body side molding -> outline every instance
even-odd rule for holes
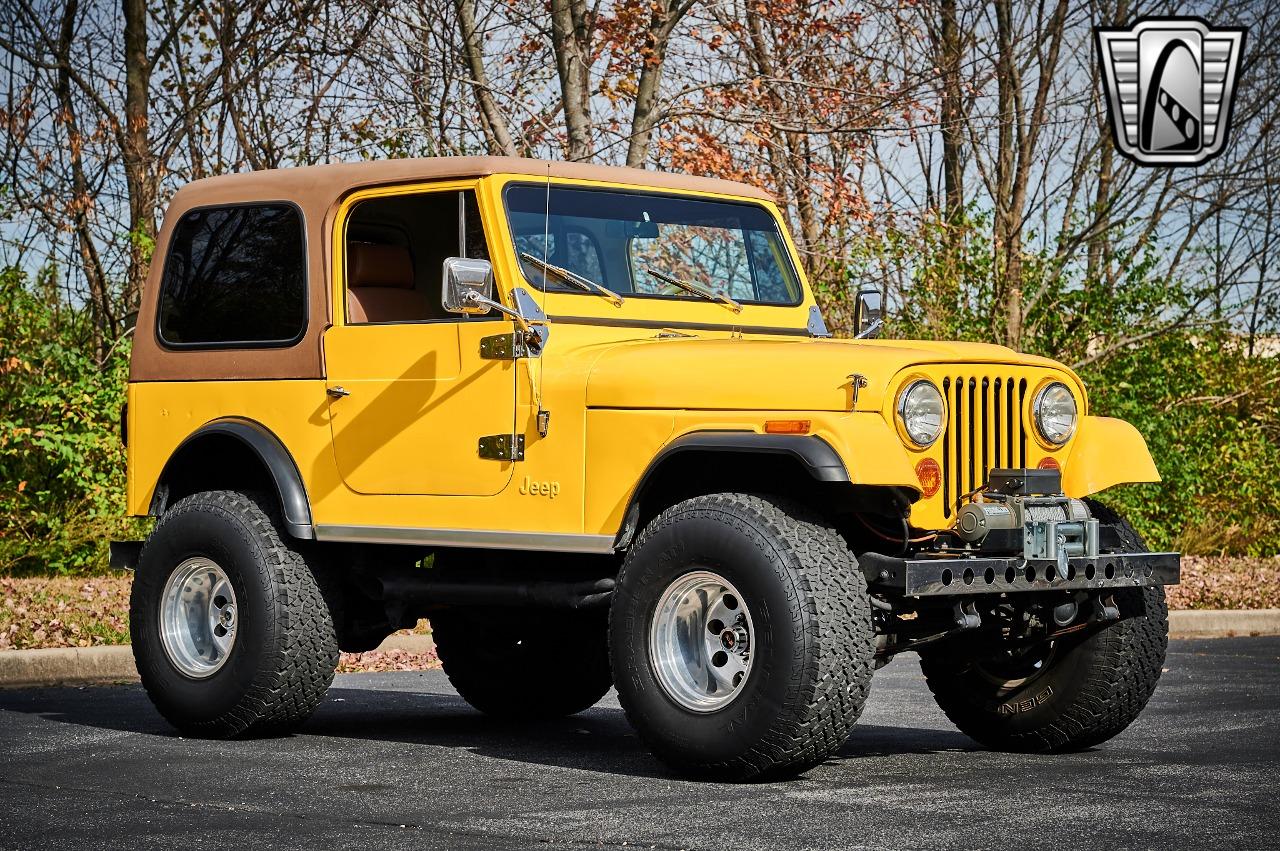
[[[355,543],[502,549],[575,553],[608,554],[613,552],[614,535],[603,535],[435,528],[334,525],[323,524],[315,526],[315,536],[318,541]]]

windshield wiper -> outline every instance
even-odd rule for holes
[[[622,296],[599,284],[562,267],[545,261],[538,257],[527,252],[520,252],[519,257],[564,281],[585,291],[593,293],[607,299],[616,307],[621,307],[624,301]]]
[[[736,313],[740,313],[743,305],[722,292],[709,290],[691,282],[685,281],[650,267],[645,267],[645,272],[659,280],[711,301],[722,304]]]

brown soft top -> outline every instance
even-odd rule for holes
[[[548,177],[604,181],[653,188],[708,192],[767,200],[772,197],[763,190],[744,183],[643,169],[510,157],[474,156],[400,159],[331,164],[241,173],[205,178],[186,185],[175,196],[174,205],[181,201],[187,208],[210,203],[224,203],[227,192],[235,193],[242,200],[253,198],[271,198],[297,201],[322,196],[332,203],[352,189],[410,181],[475,178],[496,174],[517,174],[540,178]]]
[[[402,159],[332,164],[232,174],[201,179],[182,187],[170,201],[157,242],[155,256],[142,296],[132,357],[130,380],[141,381],[233,379],[295,379],[324,377],[320,335],[329,322],[329,279],[325,259],[329,243],[329,220],[339,201],[351,191],[374,186],[434,180],[478,178],[495,174],[516,174],[539,178],[582,179],[633,185],[637,187],[714,193],[769,201],[771,197],[766,191],[743,183],[641,169],[518,158],[481,156]],[[289,201],[302,209],[308,252],[309,319],[303,340],[289,348],[257,349],[167,350],[156,339],[156,309],[165,254],[173,228],[186,212],[199,207],[259,201]]]

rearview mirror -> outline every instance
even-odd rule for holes
[[[489,313],[493,304],[494,279],[490,262],[485,260],[454,257],[444,259],[443,269],[442,303],[445,311],[467,315],[483,315]]]
[[[877,336],[882,326],[882,295],[878,289],[865,289],[858,292],[855,305],[854,320],[855,338],[861,339],[870,338]]]

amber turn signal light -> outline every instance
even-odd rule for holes
[[[925,458],[916,465],[915,471],[921,486],[922,496],[926,498],[934,496],[939,490],[941,483],[941,469],[937,461],[931,458]]]
[[[1060,464],[1055,458],[1049,457],[1045,457],[1040,460],[1038,467],[1040,469],[1047,469],[1060,470]]]
[[[764,429],[765,433],[776,434],[809,434],[811,427],[811,420],[772,420],[764,422]]]

